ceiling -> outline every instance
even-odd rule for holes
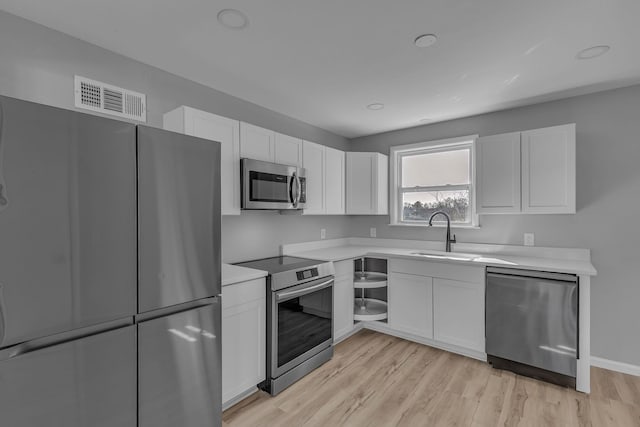
[[[606,89],[640,83],[640,0],[348,0],[180,0],[0,0],[0,9],[311,124],[350,138]],[[215,20],[220,9],[235,8],[248,15],[249,25],[243,30],[228,29]],[[609,53],[591,60],[575,59],[579,50],[596,45],[611,45]],[[427,33],[437,34],[438,43],[422,50],[413,44],[415,37]],[[373,103],[384,103],[384,109],[372,111],[365,107]]]

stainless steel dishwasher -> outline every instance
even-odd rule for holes
[[[578,354],[578,278],[574,275],[492,267],[487,267],[486,301],[486,350],[488,362],[495,368],[505,369],[521,374],[565,386],[575,388],[576,369]]]

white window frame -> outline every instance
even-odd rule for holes
[[[479,222],[476,207],[475,188],[476,184],[475,173],[475,144],[479,135],[472,135],[403,145],[392,146],[390,150],[390,192],[389,196],[390,214],[390,225],[411,226],[423,227],[428,225],[423,221],[402,221],[402,215],[403,203],[402,194],[406,192],[443,191],[469,190],[469,195],[471,214],[471,223],[451,223],[451,228],[479,228]],[[400,188],[402,177],[402,156],[422,154],[456,150],[454,149],[470,149],[470,159],[469,166],[470,185],[454,185],[426,187]],[[446,221],[438,221],[434,221],[434,225],[446,225]]]

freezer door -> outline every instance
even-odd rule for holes
[[[578,292],[577,283],[501,274],[488,274],[486,292],[486,353],[491,355],[573,377],[576,377]]]
[[[136,283],[137,275],[136,248],[135,127],[129,124],[0,96],[0,348],[40,337],[88,326],[135,314]]]
[[[140,279],[139,284],[139,313],[217,295],[221,293],[220,216],[220,143],[153,128],[138,126],[138,186]]]
[[[136,427],[136,349],[135,326],[129,326],[38,350],[0,361],[0,425],[10,427]]]
[[[139,374],[139,427],[173,427],[178,426],[201,427],[221,426],[221,388],[220,305],[217,303],[144,322],[138,324],[139,344],[138,352]]]

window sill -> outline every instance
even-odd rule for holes
[[[427,224],[420,224],[398,223],[391,223],[387,226],[394,227],[404,227],[423,228],[427,227],[440,228],[446,228],[446,224],[434,224],[432,227]],[[480,225],[456,225],[452,224],[450,227],[452,229],[481,229]]]

